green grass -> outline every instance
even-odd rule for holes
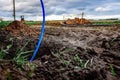
[[[120,20],[93,20],[95,21],[90,21],[94,24],[99,24],[97,25],[102,24],[104,24],[102,25],[107,24],[120,24]],[[43,23],[40,21],[27,21],[26,24],[31,25],[41,25]],[[63,20],[59,21],[53,21],[55,20],[51,21],[46,21],[46,25],[49,25],[50,23],[57,22],[61,22]]]
[[[41,25],[43,23],[40,21],[26,21],[26,24],[31,26],[32,25]],[[3,21],[1,22],[0,23],[0,29],[10,24],[12,21]]]
[[[5,48],[7,49],[0,49],[0,60],[1,60],[8,54],[8,50],[13,46],[11,45],[9,45]]]
[[[115,20],[117,21],[111,20],[112,21],[108,20],[97,20],[93,21],[90,21],[94,24],[99,24],[97,25],[101,24],[105,25],[103,24],[112,24],[110,25],[115,24],[120,24],[120,20]]]
[[[94,24],[112,24],[110,25],[115,24],[120,24],[120,22],[94,22]]]
[[[43,23],[40,21],[27,21],[25,22],[26,24],[31,26],[32,25],[41,25]]]
[[[1,22],[0,23],[0,29],[6,26],[10,23],[12,22],[10,21],[3,21]]]
[[[27,61],[28,63],[28,56],[30,56],[29,52],[30,53],[33,53],[33,50],[29,51],[24,51],[25,47],[27,46],[30,41],[31,40],[28,40],[25,45],[21,48],[19,49],[17,48],[15,55],[12,61],[16,64],[17,67],[22,69],[22,65],[26,63]],[[6,55],[9,55],[9,51],[13,45],[14,44],[11,44],[7,46],[6,47],[5,49],[1,48],[0,51],[0,60],[3,60],[5,56],[6,58]]]
[[[112,64],[110,64],[110,67],[112,76],[115,76],[116,74],[114,68]]]
[[[17,50],[16,53],[15,57],[13,59],[17,66],[18,67],[22,68],[22,65],[26,63],[28,61],[27,57],[29,56],[29,53],[33,52],[33,50],[29,51],[24,51],[24,49],[28,44],[30,41],[30,40],[27,42],[26,43],[22,48]]]
[[[82,69],[86,68],[87,65],[89,61],[88,60],[85,64],[81,58],[80,60],[80,58],[77,53],[74,57],[75,62],[79,65],[79,67],[83,68]]]

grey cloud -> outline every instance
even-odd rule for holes
[[[113,10],[110,11],[112,12],[107,12],[99,13],[95,11],[95,8],[103,5],[110,2],[110,1],[113,2],[115,1],[112,0],[43,0],[45,7],[46,14],[47,16],[51,15],[55,15],[70,14],[78,14],[82,12],[80,11],[84,11],[86,15],[87,14],[99,15],[102,14],[118,14],[119,9],[115,9],[118,10],[116,11]],[[33,17],[36,16],[42,16],[42,12],[41,7],[40,0],[16,0],[16,9],[17,17],[19,17],[19,16],[24,14],[26,17],[29,16]],[[0,16],[4,16],[3,17],[7,16],[11,16],[12,14],[13,7],[12,4],[12,0],[6,0],[8,1],[2,0],[0,0]],[[119,2],[120,4],[120,1],[118,0],[114,0],[117,2]]]

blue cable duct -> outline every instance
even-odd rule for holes
[[[41,45],[42,40],[44,35],[45,27],[45,13],[44,4],[42,0],[40,0],[40,1],[42,8],[43,19],[42,24],[41,33],[40,34],[38,43],[34,52],[30,60],[31,63],[35,58]]]

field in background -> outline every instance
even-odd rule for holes
[[[120,20],[91,20],[92,23],[100,25],[98,24],[120,24]]]
[[[99,25],[104,24],[102,25],[107,24],[112,24],[110,25],[115,24],[120,24],[120,20],[90,20],[90,22],[93,22],[91,23]],[[30,26],[35,25],[41,25],[43,23],[40,21],[26,21],[26,24]],[[64,22],[61,20],[55,20],[53,21],[46,21],[46,25],[51,25],[55,23]],[[1,28],[8,25],[10,22],[13,22],[11,21],[4,21],[0,22],[0,28]]]

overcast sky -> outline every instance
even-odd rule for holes
[[[45,4],[46,18],[48,20],[53,20],[64,19],[76,17],[80,17],[81,12],[83,12],[85,13],[84,17],[90,19],[94,19],[111,18],[120,18],[120,0],[43,0],[44,4]],[[20,16],[23,15],[24,15],[26,20],[42,20],[42,14],[41,10],[40,1],[38,0],[16,0],[16,9],[17,19],[20,19]],[[5,20],[12,20],[13,18],[13,8],[12,1],[14,0],[0,0],[0,17],[4,19]]]

